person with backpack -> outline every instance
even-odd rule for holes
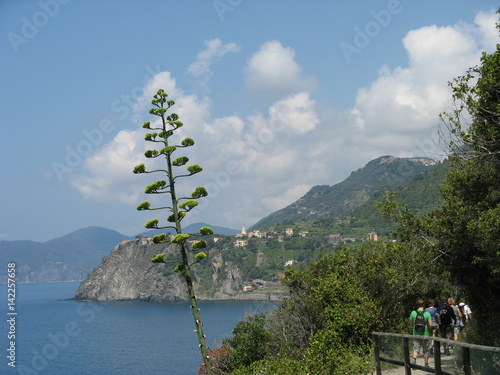
[[[439,325],[440,337],[446,339],[451,340],[453,336],[453,327],[455,324],[456,318],[453,310],[448,304],[447,298],[443,298],[441,304],[438,308],[436,315],[436,319]],[[444,347],[444,354],[450,354],[450,345],[446,344]]]
[[[452,308],[456,318],[453,327],[453,339],[458,342],[460,332],[464,326],[465,317],[462,315],[463,311],[464,310],[461,311],[458,306],[455,305],[455,301],[454,298],[449,298],[448,301],[448,305]]]
[[[429,300],[425,309],[425,311],[429,312],[431,316],[432,320],[432,327],[430,327],[430,335],[433,337],[437,336],[436,335],[436,330],[438,326],[436,320],[436,311],[437,313],[436,301],[433,299],[429,299]],[[430,345],[430,349],[429,350],[431,355],[433,354],[434,350],[434,341],[432,341]]]
[[[459,307],[463,312],[465,316],[464,327],[466,322],[472,319],[472,313],[470,308],[465,302],[465,300],[462,296],[459,301]]]
[[[417,309],[412,311],[410,315],[409,323],[412,328],[413,335],[418,336],[430,336],[430,330],[432,327],[432,318],[429,312],[424,310],[424,301],[420,298],[417,302]],[[429,356],[429,351],[431,340],[418,338],[413,341],[413,361],[415,364],[421,347],[424,357],[424,365],[428,368]]]

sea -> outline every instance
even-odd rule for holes
[[[0,347],[3,353],[0,357],[0,374],[65,375],[196,375],[201,361],[193,317],[188,303],[118,302],[88,302],[67,300],[73,297],[79,282],[62,283],[17,284],[15,296],[8,294],[8,285],[0,285]],[[209,348],[218,348],[225,337],[230,337],[235,325],[249,314],[265,313],[276,309],[277,303],[256,301],[199,301],[201,317]]]

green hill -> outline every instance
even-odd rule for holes
[[[341,216],[361,206],[374,197],[379,190],[385,187],[389,190],[393,190],[411,181],[418,174],[435,168],[430,159],[424,158],[398,158],[391,156],[382,156],[367,163],[365,167],[361,168],[354,172],[345,180],[332,186],[325,185],[315,186],[304,196],[292,204],[265,217],[249,228],[251,230],[264,228],[281,223],[290,223],[310,221]]]

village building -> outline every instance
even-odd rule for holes
[[[341,235],[339,234],[329,234],[328,239],[328,243],[334,245],[339,245],[341,242]]]

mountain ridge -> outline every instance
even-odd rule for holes
[[[372,160],[363,167],[353,172],[344,180],[334,185],[315,185],[305,195],[286,207],[270,214],[247,229],[252,230],[259,229],[286,222],[301,222],[340,216],[362,205],[374,197],[377,191],[384,187],[390,190],[409,182],[416,175],[434,167],[432,159],[426,158],[400,158],[389,155],[385,155]]]
[[[350,176],[338,184],[313,186],[308,193],[292,204],[267,216],[248,229],[248,231],[274,225],[279,222],[297,222],[335,217],[345,215],[357,209],[356,215],[373,215],[372,207],[367,207],[363,213],[362,206],[371,200],[382,186],[393,188],[402,186],[420,173],[431,170],[423,164],[410,159],[382,156],[371,161],[361,168],[352,172]],[[89,226],[45,242],[39,242],[27,240],[0,241],[0,260],[5,264],[12,261],[18,262],[17,282],[50,282],[83,280],[111,251],[118,244],[133,237],[122,234],[114,230],[95,226]],[[210,226],[217,235],[237,235],[238,230],[201,223],[194,223],[184,228],[185,232],[195,233],[203,226]],[[151,236],[162,231],[145,231],[136,236]],[[6,270],[2,269],[0,273],[0,283],[6,283]]]
[[[28,240],[0,240],[0,261],[3,265],[12,262],[18,263],[16,278],[17,282],[24,283],[56,282],[67,281],[81,281],[110,253],[115,246],[123,241],[132,239],[137,236],[144,236],[147,232],[131,236],[125,235],[115,230],[96,226],[88,226],[74,231],[62,236],[43,242]],[[218,234],[235,234],[239,231],[214,225]],[[189,232],[193,231],[197,232],[200,227],[210,225],[203,223],[193,223],[184,229]],[[7,283],[7,269],[0,269],[0,283]],[[155,231],[152,235],[162,233],[159,231]]]

